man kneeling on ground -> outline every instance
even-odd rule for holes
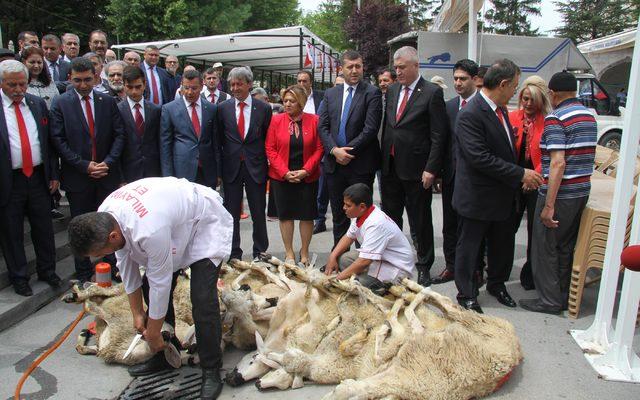
[[[343,194],[343,208],[347,217],[351,219],[351,223],[347,233],[343,236],[330,254],[325,270],[326,275],[330,275],[339,270],[336,278],[340,280],[348,278],[355,274],[362,285],[374,289],[383,287],[382,282],[389,282],[396,283],[415,274],[415,257],[410,243],[394,221],[381,210],[373,205],[372,193],[368,186],[360,182],[347,188]],[[356,250],[350,250],[351,246],[357,240],[362,246]]]
[[[98,257],[115,252],[118,266],[129,300],[135,328],[145,339],[155,355],[146,363],[129,367],[129,373],[134,376],[148,375],[170,367],[162,351],[166,345],[160,332],[164,321],[175,327],[175,315],[171,298],[181,269],[191,268],[191,302],[202,375],[201,399],[216,399],[222,388],[219,372],[222,362],[221,347],[221,324],[217,290],[218,273],[222,261],[230,256],[233,220],[222,204],[222,199],[213,189],[173,177],[141,179],[122,187],[109,195],[97,211],[77,216],[69,224],[69,242],[74,253],[84,256]],[[144,277],[140,274],[140,266],[146,266]],[[144,313],[143,298],[148,308]]]

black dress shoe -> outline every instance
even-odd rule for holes
[[[518,302],[522,308],[529,311],[550,314],[554,315],[558,315],[562,312],[559,307],[555,307],[544,305],[540,299],[522,299]]]
[[[432,279],[432,284],[440,284],[452,281],[455,277],[453,272],[447,269],[445,269],[436,277]]]
[[[27,281],[17,281],[12,283],[15,293],[22,296],[28,297],[33,295],[33,293],[32,289]]]
[[[174,368],[165,360],[164,352],[160,351],[145,363],[131,366],[128,368],[128,372],[131,376],[135,377],[140,376],[144,376],[159,372],[165,370]]]
[[[521,281],[521,286],[527,291],[533,290],[535,289],[535,285],[533,282],[529,282]]]
[[[202,369],[201,400],[212,400],[217,399],[222,390],[223,384],[219,373],[219,369]]]
[[[325,222],[318,222],[314,224],[313,233],[313,234],[317,234],[323,232],[324,232],[327,230]]]
[[[480,314],[483,314],[483,311],[480,306],[476,299],[458,299],[458,303],[464,308],[468,310],[474,311]]]
[[[430,286],[432,282],[430,276],[429,272],[427,272],[419,270],[418,273],[417,283],[424,287],[426,287]]]
[[[501,290],[496,292],[488,292],[493,296],[497,298],[498,302],[506,306],[514,308],[518,306],[517,305],[516,303],[508,293],[505,288]]]
[[[45,276],[39,277],[38,278],[39,281],[41,281],[45,282],[55,289],[60,288],[62,285],[62,280],[57,274],[53,273],[50,274]]]

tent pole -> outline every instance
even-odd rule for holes
[[[324,56],[325,54],[325,47],[326,46],[322,45],[322,54],[323,59],[322,68],[322,87],[324,90],[325,76],[325,70],[326,68]]]
[[[300,28],[299,31],[300,31],[299,48],[299,69],[302,70],[304,65],[303,54],[304,41],[304,37],[302,28]]]
[[[477,18],[475,10],[475,0],[469,0],[469,11],[468,36],[468,57],[470,60],[477,61]]]
[[[315,40],[312,36],[311,40],[312,42],[312,47],[314,55],[312,62],[312,66],[311,70],[312,76],[311,83],[313,89],[315,82],[315,71],[317,59],[317,54],[315,44]]]

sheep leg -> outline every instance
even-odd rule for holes
[[[240,285],[243,280],[251,273],[251,270],[244,270],[243,272],[238,275],[238,276],[230,285],[233,290],[240,290]]]
[[[257,321],[270,320],[276,308],[277,307],[268,307],[270,308],[263,309],[256,312],[252,314],[252,320]]]
[[[352,336],[344,341],[339,345],[339,353],[345,357],[352,357],[358,354],[362,349],[367,340],[369,334],[369,330],[365,327],[364,329],[356,333]]]
[[[420,335],[424,333],[424,328],[415,313],[415,308],[425,300],[426,294],[424,291],[422,291],[416,295],[414,299],[405,310],[405,316],[411,327],[413,334]]]
[[[376,350],[374,353],[374,358],[378,364],[386,361],[396,355],[399,348],[404,342],[406,330],[398,320],[398,315],[401,308],[404,304],[404,299],[397,299],[390,313],[390,316],[383,327],[388,325],[391,331],[391,335],[386,346],[383,345],[385,337],[383,337],[378,347],[378,336],[376,339]]]

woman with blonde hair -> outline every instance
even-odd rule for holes
[[[509,119],[513,128],[516,152],[518,156],[518,164],[525,168],[535,169],[537,172],[541,172],[541,158],[540,141],[544,128],[544,118],[551,110],[551,105],[548,95],[548,88],[546,82],[541,77],[534,75],[528,78],[522,83],[518,98],[518,109],[509,113]],[[533,280],[530,260],[532,229],[534,220],[537,216],[534,213],[538,194],[536,190],[529,191],[522,190],[519,201],[520,207],[519,214],[514,223],[514,230],[518,230],[525,208],[527,212],[527,259],[520,273],[520,280],[523,287],[527,290],[531,290],[535,288]]]
[[[299,226],[301,239],[300,262],[307,264],[309,260],[309,246],[312,236],[314,220],[317,216],[317,181],[320,175],[320,163],[323,153],[323,148],[318,133],[318,115],[302,112],[308,98],[303,86],[293,85],[283,91],[282,95],[285,113],[273,115],[266,137],[265,147],[269,165],[269,175],[278,218],[285,249],[285,262],[295,263],[295,255],[293,247],[294,220],[300,220]]]

